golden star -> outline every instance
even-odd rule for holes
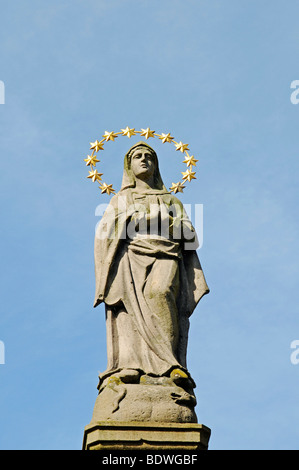
[[[174,138],[175,137],[171,137],[170,133],[165,134],[163,133],[162,132],[160,137],[159,135],[159,139],[162,140],[162,143],[169,142],[171,142]]]
[[[93,182],[97,181],[101,181],[101,176],[103,175],[102,173],[98,173],[98,172],[96,169],[92,171],[89,171],[89,175],[86,177],[92,179]]]
[[[98,152],[100,150],[104,150],[103,145],[102,143],[97,140],[95,142],[91,142],[90,145],[91,145],[90,149],[95,150],[93,151]]]
[[[130,137],[136,135],[135,128],[129,128],[127,125],[126,129],[121,129],[122,133],[122,135],[127,136],[128,138],[132,138]]]
[[[114,141],[115,138],[117,138],[117,134],[113,132],[111,132],[105,131],[105,134],[103,136],[106,141],[106,142],[110,140]]]
[[[191,168],[189,169],[185,172],[181,172],[183,176],[183,181],[185,182],[187,179],[189,182],[193,179],[196,179],[195,174],[195,172],[192,172]]]
[[[181,142],[175,144],[176,148],[177,151],[181,151],[183,153],[187,150],[189,150],[188,145],[189,144],[184,144]]]
[[[193,157],[195,156],[189,156],[186,152],[187,156],[183,162],[187,164],[187,168],[188,167],[196,166],[196,162],[198,162],[198,160]]]
[[[154,137],[154,135],[155,131],[150,130],[150,128],[146,128],[148,129],[141,129],[142,133],[141,131],[141,136],[145,136],[147,140],[150,137]]]
[[[95,166],[97,162],[101,161],[97,159],[96,156],[97,155],[88,155],[86,159],[83,160],[86,162],[86,166]]]
[[[179,192],[183,193],[183,189],[186,187],[180,182],[176,183],[172,183],[172,185],[170,189],[170,192],[174,192],[175,193]]]
[[[107,193],[109,196],[111,193],[115,193],[115,191],[112,187],[112,184],[106,185],[108,184],[104,183],[99,186],[101,190],[102,195],[103,193]]]

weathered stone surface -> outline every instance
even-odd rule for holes
[[[125,156],[122,189],[113,197],[96,230],[94,254],[95,262],[96,292],[94,306],[104,302],[106,311],[107,349],[108,365],[104,375],[112,375],[117,370],[129,369],[143,372],[143,374],[158,376],[168,376],[174,368],[188,372],[186,363],[189,323],[189,319],[201,298],[209,291],[197,254],[198,240],[194,229],[180,200],[166,189],[160,174],[157,155],[151,147],[144,142],[140,142],[131,148]]]
[[[173,377],[153,377],[145,375],[141,376],[137,383],[125,383],[126,377],[122,377],[115,375],[110,376],[102,385],[94,407],[92,422],[103,421],[135,421],[142,422],[149,421],[153,422],[196,423],[197,419],[194,409],[196,402],[191,383],[187,377],[182,378],[179,374],[173,373]],[[177,380],[181,380],[181,386],[177,385]]]
[[[207,447],[210,429],[198,424],[195,411],[196,399],[193,391],[195,384],[187,368],[187,351],[189,319],[201,298],[209,292],[196,251],[198,243],[195,231],[181,202],[165,188],[161,177],[156,153],[147,143],[140,142],[131,148],[125,157],[122,189],[113,197],[98,226],[95,239],[95,258],[96,292],[94,306],[105,303],[107,339],[107,369],[99,377],[98,395],[90,424],[85,428],[83,449],[115,448],[155,448],[159,449],[178,448],[194,449]]]
[[[133,450],[151,450],[186,451],[207,450],[211,431],[209,428],[201,424],[191,423],[135,423],[131,421],[129,422],[98,422],[92,423],[85,428],[83,444],[83,450],[124,450],[128,451]]]

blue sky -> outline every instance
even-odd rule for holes
[[[93,243],[97,204],[109,202],[109,196],[101,196],[97,186],[86,179],[87,172],[83,161],[89,150],[89,144],[107,131],[117,131],[127,126],[172,133],[176,139],[186,142],[199,161],[197,175],[180,199],[187,204],[204,204],[204,242],[199,254],[211,293],[201,301],[191,319],[188,366],[197,384],[198,420],[212,429],[210,449],[299,449],[298,406],[299,364],[292,364],[290,343],[299,338],[298,305],[298,142],[299,106],[291,103],[291,82],[298,79],[298,5],[297,1],[181,0],[107,0],[37,1],[23,2],[17,0],[1,6],[0,79],[5,85],[5,104],[0,104],[1,194],[1,295],[0,340],[5,344],[5,364],[0,364],[0,449],[81,449],[84,425],[89,424],[97,392],[97,374],[106,369],[106,339],[103,307],[93,309],[94,283]],[[101,159],[105,177],[119,189],[124,154],[135,141],[122,137],[107,147]],[[182,165],[177,153],[168,151],[159,141],[149,141],[159,154],[162,175],[167,186],[178,179]]]

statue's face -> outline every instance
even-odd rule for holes
[[[155,169],[155,159],[153,154],[147,148],[143,147],[137,147],[134,151],[131,158],[131,167],[132,171],[136,178],[144,180],[149,180],[153,176]]]

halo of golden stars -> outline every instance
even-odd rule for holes
[[[119,136],[126,136],[129,138],[139,134],[146,139],[158,137],[163,143],[169,143],[175,145],[175,150],[182,153],[184,157],[183,163],[185,163],[187,167],[186,171],[181,172],[182,176],[181,181],[172,184],[172,186],[168,189],[175,194],[178,192],[182,193],[185,188],[185,183],[197,178],[195,176],[196,172],[193,169],[198,161],[194,156],[189,154],[190,151],[188,145],[180,141],[180,142],[175,141],[173,136],[169,133],[162,133],[160,134],[149,128],[138,130],[136,130],[127,126],[127,127],[116,132],[105,131],[101,140],[95,140],[94,142],[90,142],[90,147],[91,153],[83,160],[86,162],[86,166],[90,167],[89,175],[87,177],[93,182],[98,182],[101,194],[105,193],[109,195],[116,193],[112,185],[102,181],[103,173],[99,173],[96,168],[96,164],[100,162],[97,156],[99,152],[104,150],[104,144],[109,141],[114,141]]]

